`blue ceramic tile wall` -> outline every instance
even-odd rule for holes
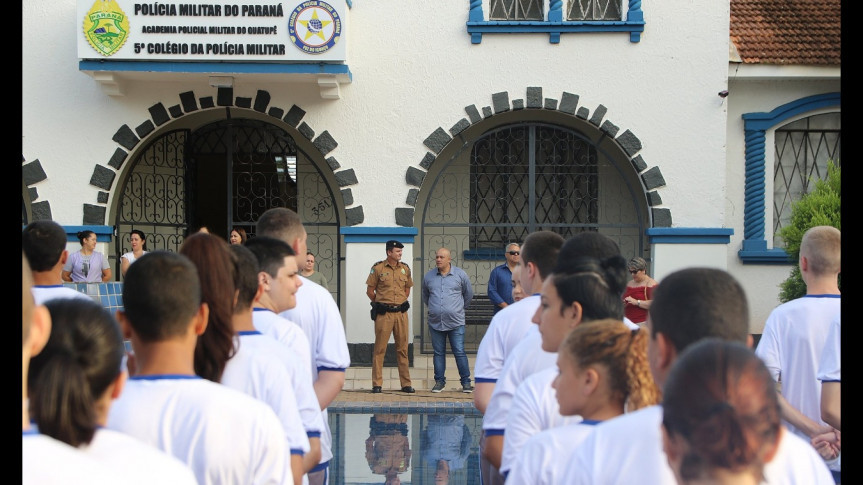
[[[122,309],[122,294],[123,282],[104,282],[102,283],[65,283],[66,286],[88,295],[105,308],[113,315],[115,311]]]

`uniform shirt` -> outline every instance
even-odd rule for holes
[[[523,447],[528,440],[546,430],[565,425],[582,421],[582,417],[578,415],[568,416],[561,415],[559,411],[559,404],[556,398],[556,392],[552,385],[559,372],[557,365],[541,370],[527,377],[518,387],[513,397],[509,412],[505,432],[505,438],[501,461],[500,472],[505,474],[510,471],[517,459],[522,455]]]
[[[563,483],[562,476],[568,464],[566,457],[586,439],[600,421],[586,420],[562,425],[545,430],[530,437],[525,443],[512,466],[506,474],[506,485],[555,485]],[[509,443],[509,436],[505,442]]]
[[[268,405],[235,389],[194,376],[179,375],[130,376],[120,397],[114,401],[109,414],[108,428],[129,434],[178,458],[192,468],[200,485],[233,484],[293,484],[288,448],[281,422]]]
[[[258,332],[244,332],[239,332],[239,344],[236,352],[232,358],[228,360],[221,379],[221,384],[242,392],[268,404],[280,419],[288,444],[290,454],[304,454],[309,451],[310,447],[303,420],[300,415],[298,404],[298,397],[294,390],[292,379],[288,369],[282,362],[282,355],[291,351],[275,340]],[[315,431],[314,437],[321,435],[319,426]]]
[[[653,405],[603,422],[595,426],[594,431],[569,455],[560,458],[568,464],[560,482],[570,485],[628,485],[634,483],[642,483],[654,485],[678,485],[662,446],[661,427],[663,414],[661,405]],[[831,485],[836,484],[829,470],[814,447],[783,427],[777,454],[764,468],[765,483],[789,485]]]
[[[406,301],[405,290],[413,287],[410,268],[404,262],[398,262],[395,267],[390,265],[386,260],[382,260],[374,264],[366,281],[366,285],[375,288],[375,302],[390,305],[400,305]]]
[[[448,331],[465,325],[465,309],[469,307],[473,296],[473,291],[470,279],[464,270],[450,264],[450,271],[445,275],[441,274],[438,268],[434,268],[426,273],[423,278],[422,290],[422,301],[428,308],[429,315],[428,322],[431,327],[438,331]]]
[[[497,382],[488,404],[482,426],[486,435],[503,435],[507,425],[508,417],[513,397],[517,388],[527,377],[540,370],[556,367],[557,352],[547,352],[541,349],[541,336],[537,325],[533,325],[521,342],[513,350],[508,358],[503,370],[501,378]]]
[[[31,287],[31,292],[33,295],[36,305],[40,305],[51,299],[60,298],[83,299],[88,299],[93,300],[93,298],[86,294],[61,284],[56,285],[35,285]]]
[[[142,483],[157,484],[196,485],[198,482],[192,470],[184,463],[178,459],[153,446],[144,443],[130,435],[106,428],[98,428],[89,444],[81,446],[81,450],[101,462],[116,468],[125,474],[124,483],[134,480]]]
[[[509,305],[515,303],[512,294],[513,285],[512,280],[512,272],[506,263],[496,267],[491,271],[488,282],[487,293],[490,300],[494,305],[495,309],[495,314],[502,309],[500,303],[505,302]]]
[[[22,437],[22,485],[114,485],[128,482],[128,473],[120,472],[104,463],[100,462],[82,451],[54,438],[41,434],[35,429],[23,430]]]
[[[501,374],[505,362],[510,352],[524,337],[528,330],[535,326],[531,320],[540,302],[540,295],[536,294],[525,297],[521,300],[510,305],[494,315],[486,332],[480,342],[474,366],[475,379],[477,383],[496,383]]]
[[[762,336],[755,351],[756,355],[761,358],[775,380],[781,383],[781,393],[788,403],[810,419],[821,425],[827,426],[821,418],[820,405],[821,383],[816,376],[831,322],[840,316],[841,295],[806,295],[777,306],[767,318]],[[786,422],[788,428],[802,438],[808,440],[808,434]],[[838,471],[840,467],[837,459],[830,463],[831,469]]]
[[[841,382],[841,322],[840,318],[836,318],[832,322],[825,341],[825,345],[823,350],[821,356],[817,378],[822,382]]]
[[[347,344],[344,326],[339,308],[327,289],[301,276],[302,283],[296,294],[297,307],[282,312],[278,315],[294,323],[304,333],[310,351],[309,360],[310,371],[313,377],[313,382],[317,381],[319,371],[344,372],[350,365],[350,357]],[[324,428],[321,438],[321,454],[320,469],[325,468],[332,457],[332,435],[329,427],[327,409],[322,409],[322,416]]]

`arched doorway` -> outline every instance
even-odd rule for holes
[[[551,230],[567,238],[584,231],[599,231],[617,241],[624,257],[640,256],[650,261],[649,246],[644,230],[650,225],[649,209],[643,187],[627,156],[592,125],[577,126],[558,120],[506,120],[465,131],[460,147],[454,146],[437,158],[429,173],[421,207],[420,247],[418,261],[433,261],[436,249],[443,246],[450,249],[455,264],[463,268],[471,278],[475,296],[484,297],[487,293],[488,274],[495,266],[502,264],[505,245],[510,242],[522,242],[528,234],[537,230]],[[488,324],[468,325],[465,338],[466,350],[475,352]],[[427,312],[422,308],[422,353],[432,352],[426,321]]]
[[[311,154],[301,147],[290,129],[257,119],[231,117],[228,110],[226,118],[209,122],[191,129],[185,128],[163,132],[143,147],[131,161],[125,179],[118,184],[118,195],[114,262],[119,268],[119,255],[129,250],[128,233],[135,228],[147,233],[148,248],[177,251],[188,232],[205,225],[211,233],[227,239],[232,227],[242,227],[253,237],[258,216],[271,207],[287,207],[299,213],[308,233],[308,248],[317,255],[317,270],[322,272],[330,283],[330,291],[339,303],[341,249],[339,235],[339,212],[331,185]]]

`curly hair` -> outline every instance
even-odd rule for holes
[[[631,330],[619,319],[608,318],[581,323],[568,334],[559,350],[569,356],[573,362],[581,368],[596,367],[604,368],[612,401],[618,403],[628,411],[632,411],[661,402],[661,393],[650,372],[647,356],[647,332]]]

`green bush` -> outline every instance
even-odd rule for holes
[[[828,160],[827,179],[815,181],[815,188],[801,198],[792,205],[791,218],[789,224],[780,230],[780,235],[786,243],[786,251],[794,262],[794,266],[789,277],[780,284],[780,302],[786,302],[804,296],[806,292],[806,286],[801,277],[799,265],[799,251],[803,234],[811,227],[823,225],[833,226],[841,231],[841,168]],[[841,290],[841,275],[839,282]]]

